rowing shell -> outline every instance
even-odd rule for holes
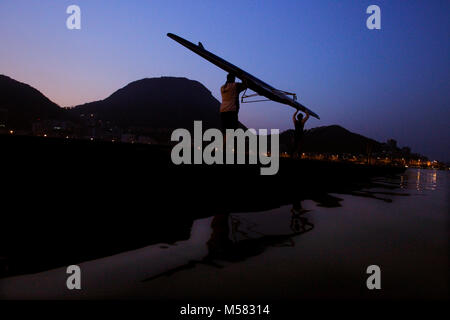
[[[184,46],[215,65],[229,73],[233,74],[247,84],[248,87],[260,95],[277,102],[291,106],[301,111],[309,113],[312,116],[318,119],[321,119],[316,113],[296,101],[295,94],[293,98],[291,98],[283,91],[275,88],[225,60],[205,49],[201,43],[197,45],[174,34],[168,32],[167,36]]]

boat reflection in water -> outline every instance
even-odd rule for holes
[[[10,186],[3,198],[9,213],[2,216],[2,225],[8,226],[0,234],[0,299],[94,299],[98,298],[179,299],[274,299],[368,297],[365,270],[371,264],[380,265],[383,271],[383,297],[442,298],[448,291],[448,253],[448,172],[410,169],[404,170],[312,161],[280,159],[280,170],[276,176],[259,176],[259,167],[233,166],[171,166],[170,153],[156,148],[128,145],[91,145],[85,142],[60,143],[52,140],[20,143],[20,139],[9,145],[5,143],[6,167],[21,168],[4,172],[4,184]],[[78,264],[82,271],[82,290],[66,290],[67,265]],[[22,190],[23,201],[15,201],[16,190]],[[57,157],[68,159],[66,163],[53,161]],[[37,181],[40,187],[23,188]],[[43,155],[32,162],[28,162],[36,154]],[[61,188],[61,176],[65,182]]]
[[[314,226],[307,218],[300,216],[303,212],[298,212],[292,209],[292,213],[289,223],[289,229],[287,228],[288,222],[286,218],[281,220],[286,223],[285,230],[269,233],[263,233],[257,229],[258,225],[251,222],[242,215],[219,214],[213,217],[211,221],[211,231],[210,238],[206,241],[207,249],[207,255],[200,260],[191,260],[186,264],[146,279],[145,281],[152,280],[164,275],[167,276],[184,269],[193,267],[199,263],[221,268],[223,268],[219,261],[232,262],[237,262],[242,261],[249,257],[258,255],[264,252],[267,247],[276,246],[294,246],[293,237],[298,236],[312,230]]]
[[[239,265],[250,258],[263,255],[269,248],[294,248],[302,244],[302,236],[314,230],[315,211],[320,208],[340,208],[343,200],[338,193],[333,194],[317,191],[307,194],[312,201],[298,194],[298,199],[291,204],[260,211],[261,204],[257,204],[252,211],[252,205],[244,203],[249,212],[221,212],[223,208],[212,209],[208,207],[209,212],[218,211],[214,216],[199,219],[173,218],[168,221],[154,220],[152,227],[152,244],[139,249],[85,262],[77,261],[83,273],[83,291],[70,291],[58,284],[65,283],[67,276],[65,266],[42,272],[6,278],[0,281],[0,294],[3,298],[16,299],[53,299],[130,298],[134,297],[151,299],[158,297],[151,288],[156,280],[160,282],[199,266],[222,270],[231,264]],[[347,183],[341,195],[390,203],[394,196],[408,196],[408,194],[395,192],[400,186],[400,177],[388,179],[384,178],[363,183],[358,182],[351,187]],[[304,202],[315,209],[304,208]],[[268,260],[263,263],[273,264],[277,262]],[[156,287],[161,294],[160,283]],[[221,273],[213,273],[220,278]],[[57,264],[57,260],[53,259],[53,264]],[[242,268],[246,269],[245,262]]]
[[[262,254],[268,247],[295,247],[295,238],[312,230],[314,226],[305,215],[308,211],[301,208],[299,201],[289,211],[287,206],[284,211],[275,210],[264,212],[233,214],[225,213],[193,221],[188,239],[176,241],[171,243],[158,243],[139,249],[107,257],[81,263],[83,290],[77,291],[69,291],[63,285],[67,276],[65,267],[37,273],[6,278],[0,281],[0,297],[10,299],[55,299],[88,298],[127,297],[127,291],[133,292],[139,287],[139,283],[147,283],[158,278],[171,276],[178,272],[193,268],[199,265],[222,269],[226,263],[239,263],[251,257]],[[163,232],[171,232],[169,227]],[[177,223],[175,218],[173,225]]]

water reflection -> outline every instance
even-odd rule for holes
[[[302,215],[309,212],[310,210],[303,209],[300,201],[293,203],[293,205],[291,211],[292,214],[290,228],[295,232],[299,232],[303,231],[304,232],[312,230],[312,228],[315,226],[311,223],[304,217]]]
[[[186,213],[197,212],[208,212],[197,215],[182,214],[174,219],[158,216],[148,219],[149,223],[142,228],[146,230],[139,239],[139,248],[157,253],[158,258],[148,257],[157,268],[146,272],[146,277],[150,279],[174,272],[173,268],[158,264],[162,255],[172,255],[175,247],[181,247],[180,243],[189,244],[188,252],[196,252],[192,257],[177,262],[176,265],[192,267],[198,264],[206,264],[220,267],[222,262],[238,262],[262,253],[269,247],[282,246],[294,246],[301,235],[320,227],[314,223],[314,210],[305,205],[305,200],[311,201],[319,208],[338,208],[346,205],[340,195],[348,195],[364,199],[370,199],[390,204],[396,198],[411,196],[410,191],[433,191],[440,187],[440,174],[446,174],[432,170],[418,170],[410,169],[401,175],[381,177],[369,180],[349,180],[338,183],[296,184],[298,189],[280,188],[268,191],[266,196],[248,194],[234,199],[235,203],[222,203],[206,197],[204,202],[196,202],[192,208],[188,202],[182,202]],[[67,250],[67,255],[72,254],[71,259],[62,260],[59,256],[51,255],[46,256],[40,251],[42,266],[37,264],[26,264],[20,259],[14,260],[7,257],[0,259],[0,268],[5,276],[44,271],[69,264],[75,264],[108,256],[110,251],[97,249],[92,242],[87,242],[88,247],[93,247],[91,256],[86,254],[83,246],[76,250]],[[203,240],[192,243],[194,226],[200,225],[206,236]],[[207,225],[204,221],[204,217],[211,217],[211,222]],[[160,208],[170,210],[162,201]],[[126,239],[114,237],[121,244]],[[23,265],[30,266],[23,271],[19,267]],[[88,255],[90,259],[82,259]],[[120,252],[132,250],[128,249]]]
[[[418,170],[417,171],[416,184],[416,188],[419,192],[420,190],[420,186],[421,170],[420,169]]]
[[[398,259],[400,273],[404,271],[403,261],[417,261],[417,257],[423,257],[422,270],[429,270],[428,254],[435,251],[422,249],[426,244],[422,237],[438,235],[439,227],[445,223],[437,219],[413,219],[428,210],[430,201],[424,197],[436,195],[446,187],[445,172],[409,170],[403,175],[380,177],[366,181],[343,181],[339,184],[326,185],[322,184],[311,190],[310,185],[301,185],[285,198],[285,193],[269,193],[274,196],[255,202],[245,199],[238,203],[238,210],[221,202],[202,204],[210,214],[203,216],[174,215],[165,220],[152,217],[152,222],[145,226],[148,234],[145,245],[139,249],[108,256],[99,251],[99,257],[81,263],[86,289],[81,294],[91,297],[102,296],[106,291],[115,297],[123,297],[125,287],[131,291],[137,290],[138,297],[149,297],[160,292],[168,283],[172,285],[192,276],[202,280],[205,272],[221,281],[234,272],[253,272],[256,263],[260,273],[254,276],[264,282],[269,267],[288,260],[291,267],[290,271],[295,277],[289,290],[295,291],[298,283],[302,283],[305,289],[315,287],[329,265],[340,264],[343,269],[352,268],[358,269],[368,256],[380,257],[382,264]],[[70,296],[69,292],[59,285],[66,275],[64,268],[48,270],[44,272],[0,279],[1,296],[23,299],[26,294],[56,298]],[[433,204],[435,217],[445,207],[437,196]],[[300,275],[311,274],[311,283],[303,283]],[[185,286],[186,297],[192,293],[192,287]],[[57,268],[67,265],[58,260],[54,263]],[[33,283],[41,283],[42,287],[37,291]],[[283,282],[284,272],[276,274]],[[184,203],[186,214],[192,209]],[[0,259],[0,263],[7,265],[8,259]],[[166,203],[166,212],[174,211]],[[343,260],[351,252],[352,258]],[[322,287],[328,292],[328,284]],[[399,215],[395,212],[409,212]],[[314,269],[321,270],[314,275]],[[363,248],[361,238],[365,238]]]
[[[180,271],[192,268],[199,264],[206,265],[217,268],[223,268],[223,262],[229,262],[234,263],[243,261],[250,257],[262,254],[268,247],[291,247],[295,246],[295,242],[293,238],[312,230],[314,226],[307,217],[303,216],[310,210],[303,210],[300,202],[293,205],[292,209],[289,215],[276,212],[264,212],[253,216],[253,218],[263,215],[267,215],[263,220],[274,221],[274,218],[279,218],[275,221],[276,227],[262,223],[262,221],[249,219],[243,214],[218,214],[213,217],[210,224],[211,231],[209,239],[206,242],[207,251],[205,256],[200,259],[190,259],[183,264],[156,274],[152,271],[148,270],[152,276],[143,280],[144,282],[153,280],[163,276],[170,276]]]
[[[437,190],[438,186],[438,170],[422,169],[410,169],[400,176],[401,182],[401,188],[406,189],[413,189],[417,191],[433,191]],[[445,174],[445,171],[440,173]]]
[[[180,271],[193,268],[200,264],[218,268],[224,268],[223,262],[237,263],[245,260],[250,257],[261,254],[270,247],[294,247],[301,238],[301,235],[314,230],[314,225],[312,221],[314,210],[306,209],[302,204],[306,198],[299,193],[298,198],[289,206],[273,210],[248,213],[224,213],[213,216],[210,225],[211,234],[206,242],[207,251],[201,259],[190,259],[185,263],[157,274],[150,272],[151,276],[142,281],[147,282],[165,276],[170,276]],[[410,194],[394,192],[392,190],[400,188],[401,181],[400,177],[389,177],[362,184],[355,185],[351,188],[346,188],[339,193],[365,198],[369,198],[389,203],[393,201],[390,197],[401,196],[406,196]],[[315,194],[310,197],[319,207],[329,208],[340,207],[343,199],[324,192]],[[379,187],[388,191],[379,191]],[[369,190],[376,187],[378,190]]]
[[[392,186],[392,187],[406,190],[425,191],[436,191],[439,187],[439,177],[444,175],[448,172],[432,169],[409,169],[404,173],[394,177],[381,177],[377,179],[373,179],[372,181],[379,184],[384,187]]]
[[[408,190],[415,189],[419,191],[426,190],[435,191],[437,184],[437,171],[421,170],[409,170],[401,175],[375,178],[370,181],[347,184],[343,185],[343,189],[335,189],[330,192],[325,191],[310,193],[299,193],[297,199],[292,202],[290,207],[286,207],[273,211],[258,211],[254,213],[228,213],[216,214],[212,219],[211,226],[211,235],[206,242],[207,252],[203,258],[198,260],[190,260],[182,266],[162,272],[143,281],[149,281],[164,276],[169,276],[179,271],[194,267],[199,264],[207,265],[219,268],[223,268],[223,262],[231,262],[236,263],[263,253],[267,248],[279,246],[293,247],[301,238],[302,234],[312,231],[315,226],[311,221],[314,215],[314,210],[305,209],[302,204],[306,199],[313,200],[318,207],[330,208],[341,207],[343,200],[334,194],[350,195],[355,197],[372,199],[386,203],[392,203],[396,197],[410,197]],[[279,226],[284,224],[284,229]],[[289,209],[289,217],[286,216]]]

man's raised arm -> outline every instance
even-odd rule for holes
[[[242,80],[242,82],[238,84],[238,88],[239,92],[241,92],[247,89],[248,87],[247,82],[246,80]]]
[[[307,111],[306,113],[305,111],[306,115],[303,119],[302,122],[303,127],[308,119],[309,119],[310,115]]]
[[[293,120],[294,126],[297,120],[296,119],[297,113],[298,115],[299,110],[297,109],[294,114],[292,120],[293,118]]]

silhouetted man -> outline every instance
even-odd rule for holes
[[[235,83],[235,76],[228,73],[226,82],[221,88],[222,102],[220,108],[222,130],[225,138],[225,133],[226,129],[237,129],[238,127],[239,97],[240,93],[248,87],[243,83]]]
[[[303,114],[298,114],[299,110],[297,109],[293,116],[293,120],[295,128],[294,137],[294,149],[293,156],[297,155],[300,156],[303,140],[304,130],[304,126],[306,122],[309,118],[309,113],[306,113],[306,117],[303,117]]]

